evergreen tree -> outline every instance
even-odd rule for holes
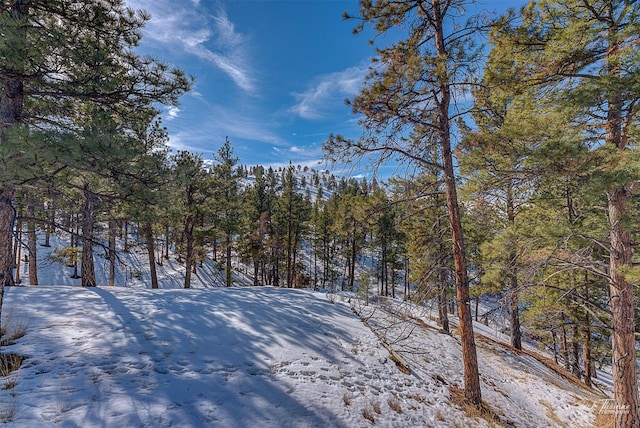
[[[279,241],[284,243],[284,251],[286,276],[285,280],[286,287],[291,288],[299,284],[298,252],[302,243],[302,239],[306,230],[306,222],[308,221],[311,211],[311,202],[301,194],[297,176],[294,165],[290,164],[283,172],[281,181],[282,191],[277,199],[273,219],[281,238]]]
[[[65,129],[69,120],[82,102],[97,103],[115,112],[120,116],[137,115],[142,110],[153,110],[152,103],[174,104],[181,93],[189,88],[190,82],[181,71],[149,58],[143,58],[133,53],[132,48],[140,41],[140,30],[149,16],[126,8],[123,0],[110,1],[88,0],[81,5],[71,0],[42,1],[28,0],[16,0],[0,5],[0,24],[3,34],[0,44],[0,54],[3,59],[0,69],[0,143],[4,164],[12,167],[2,173],[0,194],[0,309],[2,304],[3,286],[11,284],[13,262],[11,249],[13,224],[15,218],[14,201],[16,178],[21,167],[17,162],[25,160],[37,165],[41,158],[52,160],[57,152],[46,146],[30,145],[26,142],[24,128],[31,129],[38,126],[50,133]]]
[[[226,286],[229,287],[232,283],[232,266],[231,261],[233,246],[234,235],[239,232],[241,216],[240,215],[240,190],[239,183],[242,176],[241,170],[235,168],[239,158],[234,157],[231,145],[227,138],[215,157],[216,164],[213,166],[212,177],[215,189],[212,190],[216,195],[215,200],[216,210],[216,222],[219,229],[223,232],[225,239],[226,257],[225,276]]]
[[[185,151],[180,151],[171,157],[171,166],[172,172],[171,183],[174,199],[173,204],[174,214],[181,221],[181,240],[184,244],[185,266],[185,275],[184,288],[190,288],[192,272],[195,264],[195,239],[194,232],[196,225],[200,223],[207,200],[209,196],[206,190],[209,184],[206,171],[203,167],[203,161],[201,157]]]
[[[453,270],[453,259],[451,249],[447,243],[450,232],[447,222],[446,204],[442,189],[441,173],[439,169],[427,170],[418,175],[405,180],[395,180],[395,189],[406,202],[404,210],[405,216],[402,223],[402,230],[407,236],[407,252],[411,261],[410,281],[416,285],[414,300],[421,302],[429,299],[436,298],[438,305],[438,317],[442,331],[449,332],[449,325],[447,305],[450,299],[450,291],[454,287]]]
[[[555,94],[559,102],[566,102],[580,109],[573,125],[592,132],[591,139],[594,154],[601,155],[607,162],[599,166],[605,183],[603,190],[607,197],[607,211],[609,223],[609,266],[612,324],[612,342],[615,406],[626,411],[616,412],[615,425],[619,427],[635,427],[640,425],[640,409],[635,352],[633,284],[625,277],[625,271],[632,268],[633,260],[632,231],[629,225],[629,200],[638,187],[637,154],[629,139],[631,130],[636,126],[640,95],[636,82],[640,64],[635,46],[638,42],[640,31],[640,3],[621,0],[584,0],[556,1],[547,0],[531,3],[520,12],[521,23],[511,23],[508,16],[496,35],[496,45],[505,67],[513,67],[519,80],[536,84],[545,94]]]
[[[269,189],[264,167],[258,165],[253,168],[254,183],[244,194],[243,237],[241,244],[244,260],[253,264],[254,279],[253,280],[255,286],[268,284],[268,240],[273,202]]]
[[[406,31],[406,38],[381,49],[359,95],[352,102],[354,112],[365,115],[361,121],[366,133],[357,142],[337,136],[331,137],[325,146],[330,156],[343,159],[379,152],[382,160],[394,157],[413,163],[422,168],[426,165],[431,165],[429,153],[439,149],[442,163],[444,187],[449,218],[455,270],[460,333],[462,348],[466,399],[475,405],[481,405],[481,390],[469,298],[469,283],[452,151],[452,112],[456,106],[455,94],[464,93],[476,72],[476,64],[482,52],[476,44],[479,27],[474,19],[461,23],[454,17],[464,15],[464,6],[470,2],[462,0],[404,1],[361,1],[360,19],[365,23],[371,23],[379,35],[401,28]]]

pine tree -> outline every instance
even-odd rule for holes
[[[233,156],[233,150],[230,142],[227,138],[215,157],[216,164],[213,166],[212,177],[215,189],[213,191],[216,195],[215,201],[216,207],[216,222],[218,227],[224,234],[225,240],[226,256],[225,279],[227,288],[232,285],[232,266],[231,261],[234,235],[239,232],[240,224],[240,193],[239,182],[241,178],[241,172],[235,168],[239,159]]]
[[[0,5],[0,27],[4,33],[0,43],[0,55],[4,59],[0,65],[0,144],[5,165],[21,167],[15,164],[23,157],[32,158],[40,156],[52,158],[56,152],[44,152],[45,147],[31,148],[23,143],[25,139],[17,137],[25,126],[29,128],[40,125],[51,132],[66,128],[68,117],[77,109],[77,104],[86,101],[108,107],[123,117],[144,110],[153,110],[152,103],[174,104],[182,93],[189,88],[190,82],[179,69],[173,69],[155,60],[138,56],[131,50],[140,40],[140,30],[149,16],[126,8],[123,0],[104,1],[89,0],[80,5],[72,0],[45,1],[16,0]],[[2,171],[0,194],[0,309],[5,285],[11,285],[13,261],[11,250],[15,217],[14,203],[16,170]],[[6,156],[8,150],[20,156]]]
[[[206,171],[203,167],[203,161],[201,157],[185,151],[180,151],[171,157],[171,168],[172,172],[171,185],[174,199],[172,205],[174,214],[181,224],[181,241],[184,242],[185,270],[184,288],[190,288],[192,272],[195,262],[195,242],[194,231],[201,218],[209,196],[206,190],[209,184]]]
[[[516,69],[519,80],[535,84],[546,94],[555,94],[559,102],[566,102],[580,109],[573,124],[592,133],[590,139],[597,154],[604,152],[609,163],[600,167],[608,183],[605,189],[609,224],[610,261],[609,265],[612,324],[612,340],[614,391],[616,406],[624,411],[615,412],[616,427],[640,427],[640,411],[635,352],[633,284],[625,277],[624,270],[632,267],[632,232],[628,224],[630,198],[639,186],[637,166],[629,161],[638,155],[629,143],[630,132],[637,123],[640,95],[636,82],[640,63],[636,54],[640,31],[640,3],[621,0],[586,0],[530,2],[521,12],[521,24],[511,25],[508,16],[496,36],[496,49],[500,49],[500,55]]]
[[[267,284],[267,277],[268,251],[267,242],[273,202],[270,196],[264,167],[259,165],[253,168],[254,184],[244,193],[243,202],[243,236],[241,244],[244,261],[253,263],[253,282],[254,286],[263,285]]]
[[[286,275],[285,282],[286,287],[290,288],[295,287],[298,283],[298,276],[299,272],[297,255],[306,229],[306,223],[310,217],[311,209],[311,204],[309,200],[302,195],[294,165],[291,164],[283,171],[281,181],[282,191],[276,201],[274,212],[273,221],[276,225],[279,237],[279,241],[283,243],[285,271]]]
[[[400,1],[381,0],[361,2],[360,19],[365,23],[371,23],[379,35],[400,28],[406,32],[406,38],[380,50],[363,88],[352,104],[354,111],[365,115],[361,122],[366,132],[357,142],[337,136],[331,137],[325,146],[330,156],[344,158],[374,153],[381,153],[381,160],[395,157],[414,164],[421,168],[431,164],[429,153],[439,149],[442,163],[443,177],[450,227],[456,278],[456,287],[459,317],[459,332],[461,336],[466,399],[475,405],[481,405],[481,390],[469,298],[469,283],[452,151],[452,108],[455,104],[455,94],[467,91],[481,53],[476,44],[479,27],[475,19],[460,24],[455,17],[464,15],[464,6],[470,2],[462,0]]]

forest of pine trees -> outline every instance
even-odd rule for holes
[[[30,285],[37,285],[37,245],[47,245],[55,233],[70,244],[54,250],[57,260],[73,268],[84,286],[96,286],[95,250],[105,254],[110,264],[110,285],[114,285],[118,252],[139,244],[147,250],[152,289],[159,287],[154,267],[172,256],[185,266],[184,289],[203,261],[212,260],[225,273],[226,286],[234,286],[233,270],[244,265],[255,286],[310,287],[437,302],[442,331],[449,331],[449,314],[453,312],[461,318],[467,399],[477,405],[481,399],[471,320],[485,322],[498,315],[508,318],[512,346],[519,349],[525,336],[538,341],[564,366],[589,385],[598,366],[613,365],[616,405],[629,411],[616,414],[616,426],[639,426],[635,334],[640,330],[637,243],[640,218],[638,141],[640,98],[640,4],[621,0],[538,1],[495,20],[460,19],[463,0],[401,1],[361,1],[360,22],[382,34],[402,26],[408,37],[381,49],[360,93],[348,103],[361,118],[363,137],[353,140],[336,134],[324,145],[329,159],[346,160],[377,154],[381,163],[390,160],[406,165],[406,174],[385,179],[344,177],[291,164],[279,168],[241,165],[228,138],[210,158],[167,150],[168,135],[158,119],[158,104],[173,105],[192,83],[181,71],[133,53],[147,16],[127,10],[121,1],[86,1],[89,7],[77,10],[71,1],[20,1],[1,2],[0,125],[0,287],[22,282],[16,264],[28,259]],[[488,296],[493,309],[482,313],[474,303]]]

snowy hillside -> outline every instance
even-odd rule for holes
[[[383,303],[365,306],[318,292],[261,287],[150,290],[119,287],[82,288],[65,286],[49,287],[9,287],[6,295],[4,317],[9,330],[26,328],[26,335],[2,350],[28,357],[19,370],[0,380],[0,416],[12,426],[153,427],[353,427],[498,426],[537,427],[546,426],[591,427],[603,396],[589,391],[554,372],[527,354],[517,355],[489,340],[478,340],[484,402],[490,410],[483,418],[455,404],[458,387],[462,386],[460,346],[456,337],[440,333],[427,314],[399,304]],[[399,371],[380,337],[410,366],[410,375]],[[366,319],[366,323],[352,312],[353,307]]]

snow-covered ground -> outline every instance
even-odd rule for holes
[[[494,340],[504,340],[496,328],[475,324],[484,403],[498,422],[492,423],[456,403],[456,391],[463,386],[460,344],[457,336],[440,333],[430,309],[382,298],[367,306],[350,296],[338,296],[321,292],[263,287],[224,287],[221,273],[209,262],[194,276],[193,289],[182,290],[182,272],[175,262],[167,261],[159,268],[160,290],[149,290],[144,254],[135,249],[121,258],[115,287],[80,288],[69,277],[70,271],[48,260],[46,248],[40,248],[39,284],[59,284],[7,288],[2,322],[10,331],[25,328],[26,335],[0,351],[27,356],[20,370],[0,379],[0,421],[16,427],[302,427],[479,427],[492,426],[539,427],[591,427],[605,395],[596,390],[590,391],[526,353],[515,353]],[[400,372],[382,341],[410,366],[410,374]],[[106,284],[106,263],[97,258],[98,283]],[[236,273],[237,283],[244,283],[241,273]],[[23,283],[29,283],[24,269]]]
[[[146,427],[182,426],[187,427],[365,427],[371,425],[397,427],[452,426],[489,426],[485,420],[468,416],[451,402],[451,386],[462,386],[462,371],[458,339],[437,331],[427,317],[423,327],[411,320],[400,323],[404,315],[381,306],[361,308],[371,326],[410,364],[412,375],[400,372],[374,333],[339,298],[334,304],[321,292],[260,287],[177,290],[149,290],[118,287],[85,288],[62,286],[58,287],[17,287],[7,289],[4,312],[10,325],[26,327],[26,335],[4,350],[27,356],[23,366],[0,384],[0,412],[13,426]],[[520,427],[560,426],[592,427],[594,412],[592,407],[600,397],[562,378],[529,356],[515,354],[487,342],[478,341],[485,403],[505,422]]]

